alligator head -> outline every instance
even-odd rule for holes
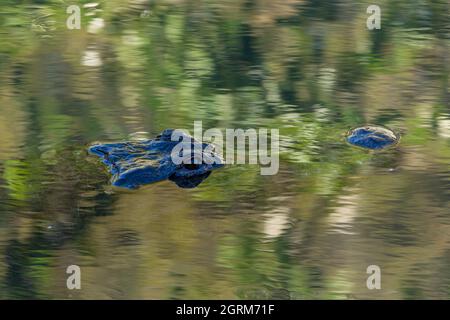
[[[120,187],[134,189],[140,186],[168,179],[175,182],[181,188],[193,188],[199,185],[213,170],[223,166],[223,162],[218,154],[214,152],[213,146],[206,143],[201,143],[179,130],[167,129],[153,140],[122,142],[118,143],[96,144],[89,148],[89,153],[99,156],[112,174],[112,185]],[[173,160],[172,153],[180,149],[180,156],[189,161],[178,162]],[[172,142],[172,137],[178,139]],[[177,133],[176,138],[171,134]]]

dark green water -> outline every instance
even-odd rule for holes
[[[109,0],[82,9],[82,30],[67,30],[65,6],[59,1],[2,1],[0,5],[0,298],[163,299],[227,298],[312,299],[375,299],[450,298],[450,187],[449,20],[448,1],[378,1],[382,11],[381,30],[368,31],[366,25],[368,1],[309,1],[305,0],[253,1],[127,1]],[[229,166],[214,173],[195,190],[181,189],[167,180],[132,192],[111,187],[104,167],[86,154],[86,146],[95,141],[112,141],[154,136],[166,128],[192,129],[195,120],[203,120],[203,128],[278,128],[280,132],[280,172],[273,176],[261,176],[258,165]],[[346,130],[369,122],[386,126],[401,134],[400,144],[386,151],[374,153],[346,145],[343,140]],[[382,290],[368,290],[366,269],[370,264],[381,267]],[[68,265],[80,265],[82,289],[70,291],[66,287]]]

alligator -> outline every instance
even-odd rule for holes
[[[131,189],[135,189],[143,185],[149,184],[168,179],[174,182],[181,188],[195,188],[210,175],[211,171],[224,166],[221,158],[214,150],[213,146],[207,143],[201,143],[180,130],[166,129],[153,140],[130,141],[115,143],[95,144],[90,147],[88,152],[101,158],[102,162],[106,165],[112,175],[111,183],[115,186]],[[185,152],[179,155],[189,160],[179,164],[172,159],[172,152],[179,143]],[[178,140],[172,141],[172,134],[177,131]]]
[[[367,125],[367,126],[360,127],[353,129],[348,132],[346,140],[349,144],[360,147],[373,150],[378,150],[386,148],[395,145],[399,141],[399,137],[391,130],[380,126]]]
[[[111,181],[114,186],[135,189],[143,185],[149,184],[168,179],[176,183],[181,188],[195,188],[207,178],[213,170],[224,166],[222,158],[215,151],[211,144],[198,142],[192,137],[180,130],[166,129],[154,139],[101,144],[94,144],[88,149],[89,153],[100,157],[112,175]],[[368,125],[348,131],[346,140],[349,144],[368,149],[377,150],[392,146],[398,142],[399,138],[394,132],[384,127]],[[186,155],[182,156],[189,160],[179,164],[173,162],[172,152],[178,144],[182,144],[182,149],[191,151]],[[173,132],[177,132],[178,141],[173,139]],[[191,161],[195,159],[202,159],[197,161]]]

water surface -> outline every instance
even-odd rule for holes
[[[382,1],[382,30],[366,30],[368,1],[238,1],[106,1],[83,7],[82,30],[67,30],[65,8],[60,1],[36,1],[34,5],[0,5],[0,298],[163,299],[267,299],[379,299],[450,298],[450,143],[448,2],[444,1]],[[131,191],[111,187],[106,169],[94,158],[88,156],[86,150],[91,142],[152,138],[166,128],[192,129],[196,120],[202,120],[204,128],[279,128],[281,141],[280,170],[276,176],[261,176],[258,165],[232,165],[215,172],[196,189],[180,189],[169,180]],[[402,136],[399,145],[382,152],[370,152],[344,143],[347,130],[369,123],[389,127]],[[66,267],[73,264],[81,266],[83,289],[71,291],[66,288]],[[366,267],[378,264],[382,273],[382,290],[366,289]]]

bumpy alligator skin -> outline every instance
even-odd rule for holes
[[[375,126],[366,126],[362,127],[356,128],[350,131],[347,137],[347,142],[353,145],[364,148],[376,150],[385,148],[395,144],[398,142],[398,138],[395,133],[390,130],[386,128]]]
[[[178,141],[171,141],[173,129],[166,129],[162,133],[153,140],[123,142],[119,143],[96,144],[89,148],[89,153],[99,156],[107,167],[112,175],[112,185],[132,189],[137,188],[142,185],[149,184],[167,179],[175,182],[179,187],[186,188],[193,188],[199,185],[202,181],[208,177],[212,170],[222,167],[223,163],[219,155],[214,152],[213,148],[210,144],[198,142],[186,134],[182,133]],[[182,155],[193,160],[194,158],[203,159],[199,164],[175,164],[171,156],[172,151],[175,146],[185,148],[190,148],[191,153]],[[182,132],[177,130],[178,134]]]

